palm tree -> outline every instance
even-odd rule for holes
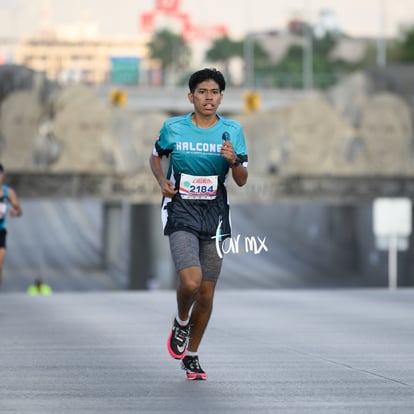
[[[402,62],[406,63],[410,63],[414,62],[414,26],[411,27],[403,31],[402,36],[402,40],[400,46],[400,58]]]
[[[233,41],[226,35],[222,37],[215,40],[212,44],[211,48],[206,52],[206,57],[208,61],[215,62],[219,62],[223,64],[225,77],[229,77],[229,65],[231,58],[236,57],[243,57],[243,42],[237,41]]]
[[[147,45],[150,51],[150,56],[151,58],[160,62],[163,74],[163,80],[165,82],[169,71],[173,76],[175,72],[186,69],[191,58],[191,51],[189,47],[182,37],[166,29],[162,29],[154,34],[153,38],[149,41]]]

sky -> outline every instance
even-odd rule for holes
[[[284,29],[288,20],[295,16],[303,18],[314,23],[322,9],[329,9],[335,12],[342,31],[351,36],[365,36],[376,37],[381,32],[388,36],[398,35],[400,23],[414,25],[414,0],[239,0],[164,0],[164,4],[178,2],[180,11],[191,14],[193,24],[198,26],[227,25],[230,37],[239,38],[249,31],[276,30]],[[136,35],[140,33],[139,14],[153,10],[158,0],[73,0],[69,1],[61,0],[0,0],[0,37],[13,37],[36,34],[46,24],[52,27],[71,24],[81,21],[95,21],[101,35]],[[42,19],[42,10],[49,9],[49,13],[43,13]]]

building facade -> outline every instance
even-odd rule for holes
[[[16,47],[14,60],[16,64],[24,65],[36,71],[44,72],[48,79],[64,83],[80,82],[90,84],[98,84],[110,82],[112,77],[113,62],[120,59],[133,60],[145,66],[148,54],[146,45],[147,39],[139,38],[128,38],[102,37],[90,39],[78,38],[66,38],[48,35],[50,36],[32,37],[21,40]],[[145,69],[137,67],[137,71]]]

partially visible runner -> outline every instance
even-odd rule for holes
[[[3,165],[0,163],[0,286],[2,285],[3,277],[3,268],[6,255],[6,245],[7,231],[6,224],[7,214],[9,213],[11,217],[17,217],[22,215],[22,209],[19,202],[16,194],[14,190],[3,183],[5,174]]]
[[[165,235],[169,236],[171,254],[178,276],[177,293],[177,311],[167,343],[168,351],[172,357],[181,361],[181,366],[189,380],[203,380],[207,378],[205,371],[201,368],[198,355],[199,346],[211,315],[216,284],[221,271],[222,261],[217,245],[221,248],[222,240],[231,236],[230,213],[226,187],[229,171],[239,187],[245,185],[248,177],[247,164],[248,159],[244,133],[239,122],[216,115],[222,99],[226,84],[222,73],[215,69],[206,68],[192,74],[189,80],[189,89],[188,98],[195,110],[185,115],[170,118],[164,122],[150,158],[151,169],[160,186],[163,197],[161,214]],[[165,177],[160,159],[164,156],[169,157],[169,167]]]
[[[33,283],[27,288],[27,294],[34,296],[41,295],[48,296],[52,294],[52,290],[51,287],[40,279],[35,279]]]

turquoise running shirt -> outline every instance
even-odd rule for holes
[[[191,120],[192,112],[185,115],[169,118],[163,125],[154,148],[154,155],[170,157],[167,178],[175,184],[178,190],[181,175],[183,174],[200,177],[218,176],[218,186],[217,197],[213,200],[184,200],[178,192],[172,199],[164,197],[162,206],[164,230],[164,234],[168,235],[174,231],[181,230],[189,231],[197,235],[201,239],[209,240],[216,235],[217,227],[220,223],[224,234],[229,237],[231,233],[226,184],[229,171],[228,161],[220,154],[224,140],[230,140],[240,161],[247,167],[248,158],[244,133],[242,127],[237,121],[220,117],[215,125],[206,129],[200,128],[193,124]]]
[[[0,198],[0,228],[1,230],[6,229],[6,222],[7,214],[9,207],[9,192],[8,188],[4,183],[2,186],[3,194]]]
[[[247,163],[247,152],[244,134],[241,125],[236,121],[218,116],[218,122],[210,128],[204,129],[198,127],[192,123],[191,118],[192,113],[189,114],[168,119],[164,124],[160,132],[160,135],[155,147],[158,156],[169,155],[170,159],[169,169],[167,174],[167,178],[173,181],[177,178],[177,174],[184,173],[194,175],[204,176],[217,175],[224,182],[229,171],[229,165],[227,161],[220,153],[224,138],[228,139],[232,142],[235,152],[244,163]]]

